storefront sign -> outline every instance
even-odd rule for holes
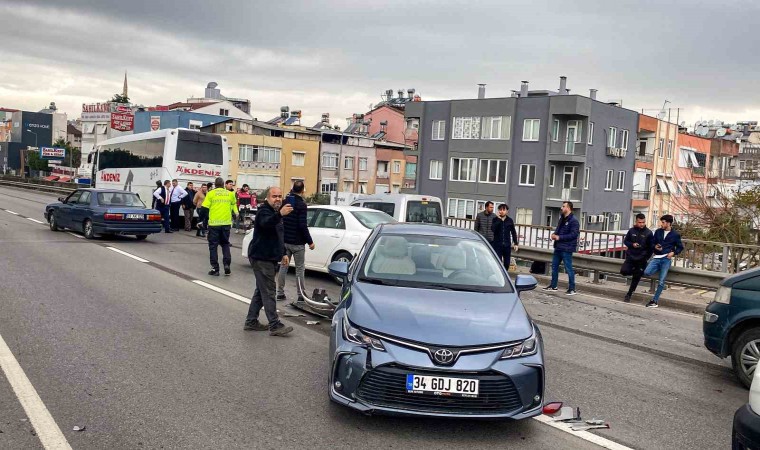
[[[151,116],[150,119],[150,127],[151,131],[156,131],[160,129],[161,116]]]
[[[64,148],[40,147],[40,157],[43,159],[60,159],[65,158],[65,154],[66,152]]]
[[[111,128],[118,131],[132,131],[134,128],[134,115],[130,113],[112,113],[111,116]]]

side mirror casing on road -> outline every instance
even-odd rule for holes
[[[518,292],[521,292],[533,290],[537,287],[538,281],[531,275],[517,275],[515,282],[515,286]]]
[[[348,275],[348,271],[349,263],[345,262],[338,261],[334,261],[328,266],[328,270],[329,274],[341,279],[345,280]]]

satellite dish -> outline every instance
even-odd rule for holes
[[[703,126],[704,127],[700,127],[700,131],[699,135],[704,137],[705,135],[706,137],[709,132],[709,129]]]
[[[701,125],[705,127],[708,126],[708,121],[702,121]]]
[[[748,141],[753,144],[760,144],[760,133],[756,132],[754,132],[750,134],[748,138]]]
[[[735,131],[739,130],[738,129],[738,125],[735,124],[730,126],[730,130]]]
[[[680,124],[681,127],[684,128],[686,127],[686,122],[684,121],[683,120]]]
[[[718,128],[716,132],[716,137],[722,137],[726,135],[726,129],[724,128]]]
[[[713,120],[709,120],[708,125],[708,126],[712,126],[714,123],[714,121]]]

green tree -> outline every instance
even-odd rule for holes
[[[49,170],[48,161],[41,158],[38,151],[28,151],[26,157],[27,155],[27,164],[30,169],[35,170],[45,171]]]
[[[128,96],[124,96],[120,94],[114,94],[112,99],[109,101],[116,103],[130,103],[130,100]]]
[[[81,163],[81,151],[73,147],[71,143],[62,138],[58,138],[53,144],[53,147],[58,148],[65,148],[66,152],[66,156],[62,164],[71,167],[79,167]]]

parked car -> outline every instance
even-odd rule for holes
[[[403,194],[377,194],[373,195],[363,195],[351,202],[351,206],[358,206],[382,211],[393,217],[400,222],[440,224],[445,224],[442,212],[442,204],[440,199],[436,197],[423,195]]]
[[[753,377],[749,395],[749,402],[737,410],[734,416],[732,435],[732,450],[758,449],[760,446],[760,371],[755,371]]]
[[[760,359],[760,267],[735,274],[724,279],[716,293],[714,300],[707,306],[704,314],[703,327],[705,346],[720,358],[731,357],[734,371],[739,381],[747,387],[751,384],[756,365]]]
[[[87,239],[92,239],[101,234],[116,235],[133,235],[139,240],[143,240],[150,234],[162,232],[161,216],[158,211],[146,207],[137,194],[128,191],[86,188],[88,189],[78,189],[65,198],[61,197],[58,202],[50,204],[45,207],[44,216],[49,225],[50,231],[58,231],[64,228],[82,232]]]
[[[356,253],[358,253],[373,229],[379,224],[395,222],[397,221],[385,213],[371,209],[347,206],[309,206],[307,212],[307,222],[311,236],[315,244],[315,249],[305,251],[305,265],[306,269],[327,273],[329,264],[334,261],[350,262]],[[248,248],[252,239],[254,230],[249,230],[243,239],[242,254],[246,259],[248,255]]]
[[[330,400],[365,413],[450,417],[522,419],[541,414],[544,398],[544,359],[541,333],[528,315],[519,297],[519,292],[536,288],[536,279],[529,275],[519,275],[514,284],[486,241],[474,231],[431,225],[397,223],[380,225],[373,232],[362,251],[352,263],[338,261],[330,264],[330,273],[344,280],[340,302],[333,316],[330,338],[328,392]]]

